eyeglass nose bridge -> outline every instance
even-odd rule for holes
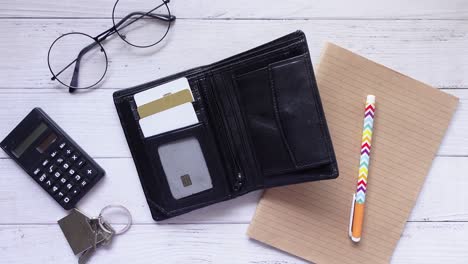
[[[103,32],[95,37],[92,37],[86,34],[78,32],[72,32],[61,36],[54,41],[49,49],[48,58],[48,63],[49,69],[52,74],[51,80],[54,81],[56,80],[69,88],[69,92],[72,93],[79,89],[88,89],[96,85],[101,82],[107,72],[108,64],[108,60],[106,52],[101,43],[110,36],[116,33],[127,43],[134,47],[145,48],[153,46],[159,43],[165,38],[169,31],[171,23],[176,20],[176,17],[170,13],[170,9],[167,5],[171,0],[162,0],[161,4],[148,12],[134,12],[127,15],[126,17],[130,17],[135,15],[148,16],[163,21],[168,22],[167,30],[165,32],[159,40],[151,45],[141,46],[133,44],[127,40],[127,36],[119,33],[119,24],[120,26],[123,19],[116,24],[114,18],[114,14],[116,6],[119,0],[117,0],[114,6],[112,14],[113,23],[113,27]],[[52,69],[50,62],[50,51],[59,38],[69,34],[82,34],[94,40],[93,43],[84,48],[80,53],[75,60],[70,63],[61,70],[55,73]],[[100,45],[100,51],[105,55],[105,69],[101,78],[95,83],[86,87],[78,87],[78,80],[81,57],[96,45]],[[74,64],[75,64],[71,81],[69,85],[61,81],[58,76],[68,68],[72,66]],[[167,14],[153,14],[152,12],[164,5],[168,12]]]

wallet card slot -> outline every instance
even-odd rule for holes
[[[154,115],[145,118],[141,118],[138,112],[135,102],[132,99],[131,103],[132,111],[136,127],[137,127],[139,135],[143,139],[165,134],[175,130],[191,126],[200,122],[191,122],[190,124],[184,123],[178,123],[172,126],[178,127],[174,129],[161,130],[157,129],[157,127],[161,120],[152,120]],[[194,114],[199,121],[202,115],[200,111],[199,103],[194,101],[191,104],[193,108]],[[164,110],[160,115],[162,116],[159,119],[171,120],[169,116],[167,116],[168,111],[164,112]],[[193,119],[196,117],[191,117]]]
[[[215,131],[215,137],[216,137],[227,166],[230,175],[229,179],[231,183],[233,191],[239,191],[243,185],[244,178],[238,155],[231,131],[229,128],[229,124],[226,117],[225,110],[221,105],[221,99],[215,91],[214,87],[216,87],[212,76],[201,79],[200,83],[202,87],[201,91],[204,93],[206,101],[208,113],[212,120],[211,123]]]
[[[190,126],[199,122],[202,115],[200,112],[200,106],[198,90],[193,82],[185,77],[180,77],[142,91],[129,98],[131,105],[131,109],[141,138],[147,138],[155,135],[162,134],[180,128]]]
[[[251,155],[250,145],[248,142],[248,136],[246,133],[246,128],[243,119],[239,117],[242,110],[235,94],[234,84],[231,77],[232,73],[230,72],[215,75],[214,80],[217,84],[216,91],[220,97],[228,126],[228,130],[231,139],[235,146],[234,150],[235,152],[237,161],[239,162],[242,169],[242,173],[238,175],[242,185],[251,186],[254,179],[244,176],[247,175],[257,175],[258,171],[256,165],[255,156]]]
[[[171,212],[175,213],[181,210],[207,203],[209,203],[215,199],[224,199],[229,196],[228,185],[225,180],[225,172],[221,164],[216,146],[211,136],[210,129],[203,123],[198,124],[168,132],[163,134],[153,136],[145,139],[145,144],[147,155],[151,161],[153,172],[153,176],[160,186],[157,188],[162,206],[162,207]]]

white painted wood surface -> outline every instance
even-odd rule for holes
[[[211,20],[183,19],[176,21],[167,38],[162,44],[148,49],[139,49],[130,46],[117,37],[105,43],[105,49],[109,57],[109,71],[100,87],[116,89],[128,87],[176,72],[216,61],[254,47],[281,36],[299,29],[306,33],[312,59],[316,63],[324,43],[330,41],[349,49],[419,80],[440,88],[468,88],[468,54],[465,47],[468,42],[468,24],[466,20],[309,20]],[[73,31],[84,32],[94,36],[112,26],[112,19],[2,19],[2,35],[0,35],[0,47],[4,54],[21,54],[21,56],[9,56],[8,60],[0,62],[6,70],[0,72],[0,89],[27,88],[55,88],[60,87],[50,80],[50,74],[47,64],[47,52],[52,42],[62,34]]]
[[[409,221],[468,221],[468,179],[464,172],[468,171],[468,157],[437,157]],[[58,206],[51,206],[53,200],[47,196],[33,180],[23,175],[11,160],[0,160],[0,169],[4,175],[13,175],[9,177],[0,177],[0,193],[2,193],[1,208],[9,214],[0,214],[0,224],[22,223],[27,224],[52,224],[63,215],[63,210]],[[80,208],[87,212],[98,213],[101,208],[110,203],[118,203],[125,204],[132,212],[135,224],[149,224],[154,223],[150,215],[132,160],[128,158],[117,158],[103,159],[96,159],[106,170],[107,176],[80,203]],[[249,223],[252,217],[261,192],[257,191],[235,199],[211,206],[174,218],[165,221],[165,223]],[[25,195],[17,189],[33,190],[35,195]],[[32,204],[36,205],[25,210],[23,210]]]
[[[285,264],[292,264],[307,263],[300,259],[247,238],[246,233],[248,224],[199,224],[165,225],[152,224],[134,226],[128,233],[114,240],[110,248],[101,250],[94,256],[90,263],[130,263],[134,264],[147,263],[191,263],[195,264],[210,263],[223,263],[236,264],[240,263]],[[468,242],[468,223],[447,223],[413,222],[408,223],[393,257],[393,263],[414,263],[437,264],[443,263],[458,264],[465,264],[468,257],[466,246]],[[66,241],[57,225],[9,225],[0,229],[0,237],[9,243],[1,244],[2,263],[74,263],[75,259],[71,251],[65,245]],[[21,249],[34,251],[30,254],[19,251]]]
[[[461,0],[415,0],[411,1],[401,0],[357,0],[353,1],[331,0],[291,0],[287,1],[279,0],[259,0],[251,1],[247,0],[227,1],[192,0],[172,0],[170,4],[171,10],[180,18],[198,18],[223,19],[227,18],[268,19],[312,19],[331,19],[354,18],[379,19],[383,18],[390,19],[417,19],[421,18],[432,19],[466,19],[468,15],[468,2]],[[112,8],[115,2],[114,0],[102,0],[98,1],[90,0],[35,1],[27,0],[3,0],[0,9],[0,16],[9,17],[110,17],[112,13]],[[142,0],[132,0],[136,3]]]
[[[218,60],[298,29],[306,32],[313,62],[317,60],[323,43],[329,40],[461,98],[459,107],[393,257],[393,263],[468,263],[468,88],[468,2],[463,0],[417,0],[413,1],[363,0],[352,1],[338,0],[298,0],[286,1],[268,0],[246,1],[173,0],[170,4],[173,12],[179,18],[165,43],[153,49],[143,50],[128,47],[117,38],[105,44],[110,60],[108,76],[98,90],[71,96],[50,80],[46,58],[49,45],[58,35],[71,31],[80,31],[95,35],[111,25],[110,16],[113,0],[67,0],[59,1],[1,0],[0,5],[0,134],[1,139],[33,106],[41,106],[106,169],[108,175],[80,202],[80,209],[95,216],[101,208],[110,203],[126,204],[134,216],[135,224],[129,233],[117,239],[110,249],[99,252],[91,263],[299,263],[300,259],[247,239],[245,232],[262,192],[255,192],[227,202],[215,205],[157,224],[152,221],[112,101],[112,93],[118,89],[131,86],[179,71]],[[55,222],[65,213],[1,151],[0,160],[0,263],[69,263],[75,260]]]

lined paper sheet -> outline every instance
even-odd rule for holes
[[[348,51],[333,44],[327,44],[323,52],[316,76],[341,175],[335,180],[315,182],[270,189],[266,191],[258,206],[253,220],[248,230],[248,236],[277,248],[315,263],[388,263],[419,193],[432,162],[458,103],[458,98],[447,94]],[[352,198],[357,183],[362,127],[365,101],[368,94],[376,95],[376,110],[362,239],[359,244],[355,244],[348,238],[348,229]]]

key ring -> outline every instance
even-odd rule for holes
[[[125,207],[121,205],[106,205],[100,212],[98,218],[98,222],[100,227],[106,232],[110,233],[114,233],[114,235],[119,235],[124,233],[129,230],[132,224],[132,217],[130,211]],[[105,211],[110,209],[119,209],[123,210],[126,216],[128,221],[125,227],[124,227],[120,230],[116,231],[110,230],[104,226],[103,221],[103,215]]]

